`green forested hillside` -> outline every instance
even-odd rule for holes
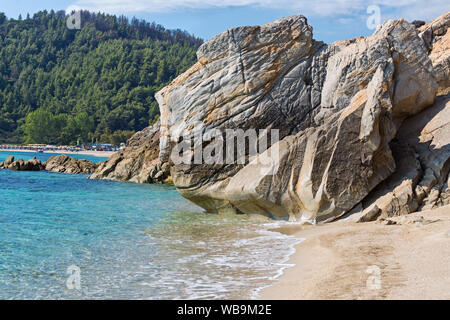
[[[158,107],[153,94],[192,65],[196,61],[195,53],[202,40],[179,30],[166,30],[162,26],[134,19],[130,22],[124,17],[82,12],[82,30],[69,30],[66,25],[66,16],[64,12],[43,11],[24,19],[13,20],[0,13],[0,142],[70,144],[78,141],[89,142],[97,140],[104,142],[117,142],[124,139],[135,131],[143,129],[158,116]]]

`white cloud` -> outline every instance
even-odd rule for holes
[[[383,17],[395,18],[404,17],[408,19],[430,19],[438,16],[449,10],[450,6],[447,0],[333,0],[73,0],[72,5],[67,9],[69,11],[75,8],[80,8],[97,12],[97,11],[120,14],[143,12],[147,13],[152,12],[168,12],[183,9],[202,9],[214,7],[243,6],[255,6],[264,8],[283,9],[287,9],[294,10],[305,15],[324,16],[330,16],[347,15],[351,16],[365,14],[365,10],[369,5],[376,4],[380,5]]]

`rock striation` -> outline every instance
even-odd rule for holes
[[[450,89],[450,31],[450,13],[446,13],[433,21],[419,26],[419,35],[429,50],[429,56],[432,62],[435,76],[439,85],[439,95],[433,105],[415,116],[409,118],[404,122],[391,146],[397,164],[395,173],[382,183],[357,206],[353,210],[353,214],[349,219],[361,222],[392,217],[435,208],[450,203],[449,175],[450,159]]]
[[[45,170],[58,173],[79,174],[83,173],[84,174],[89,174],[95,171],[97,165],[91,161],[84,159],[78,159],[66,156],[67,155],[60,155],[58,156],[54,156],[48,159],[45,163]]]
[[[10,156],[4,161],[6,162],[0,162],[0,169],[6,169],[18,171],[39,171],[44,170],[44,164],[39,160],[35,157],[32,159],[25,161],[22,159],[15,160],[14,156]]]

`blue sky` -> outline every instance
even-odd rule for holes
[[[0,0],[0,11],[5,12],[8,17],[17,18],[20,13],[24,16],[28,13],[32,14],[42,9],[67,10],[78,8],[98,12],[98,11],[140,18],[158,23],[168,28],[180,28],[196,35],[206,40],[219,33],[231,27],[242,25],[260,25],[274,20],[280,17],[295,14],[304,14],[308,19],[309,23],[313,26],[315,39],[329,42],[351,38],[361,35],[370,35],[374,30],[367,27],[367,19],[372,15],[374,11],[367,12],[370,5],[377,5],[380,10],[380,21],[403,17],[410,21],[415,19],[430,20],[450,10],[450,1],[446,0],[317,0],[38,0]]]

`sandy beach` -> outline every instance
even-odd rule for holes
[[[261,292],[260,299],[432,299],[450,299],[450,205],[436,209],[415,213],[405,216],[393,218],[388,226],[386,222],[355,223],[342,221],[323,225],[311,226],[291,226],[275,229],[284,233],[307,239],[296,246],[296,252],[291,256],[290,263],[296,265],[286,270],[276,283]]]
[[[69,151],[45,151],[42,153],[51,154],[64,154],[69,155],[73,154],[82,155],[86,155],[98,157],[109,157],[116,152],[112,151],[81,151],[77,152]],[[34,153],[37,152],[33,150],[13,149],[1,149],[0,147],[0,151],[9,152],[27,152]]]

